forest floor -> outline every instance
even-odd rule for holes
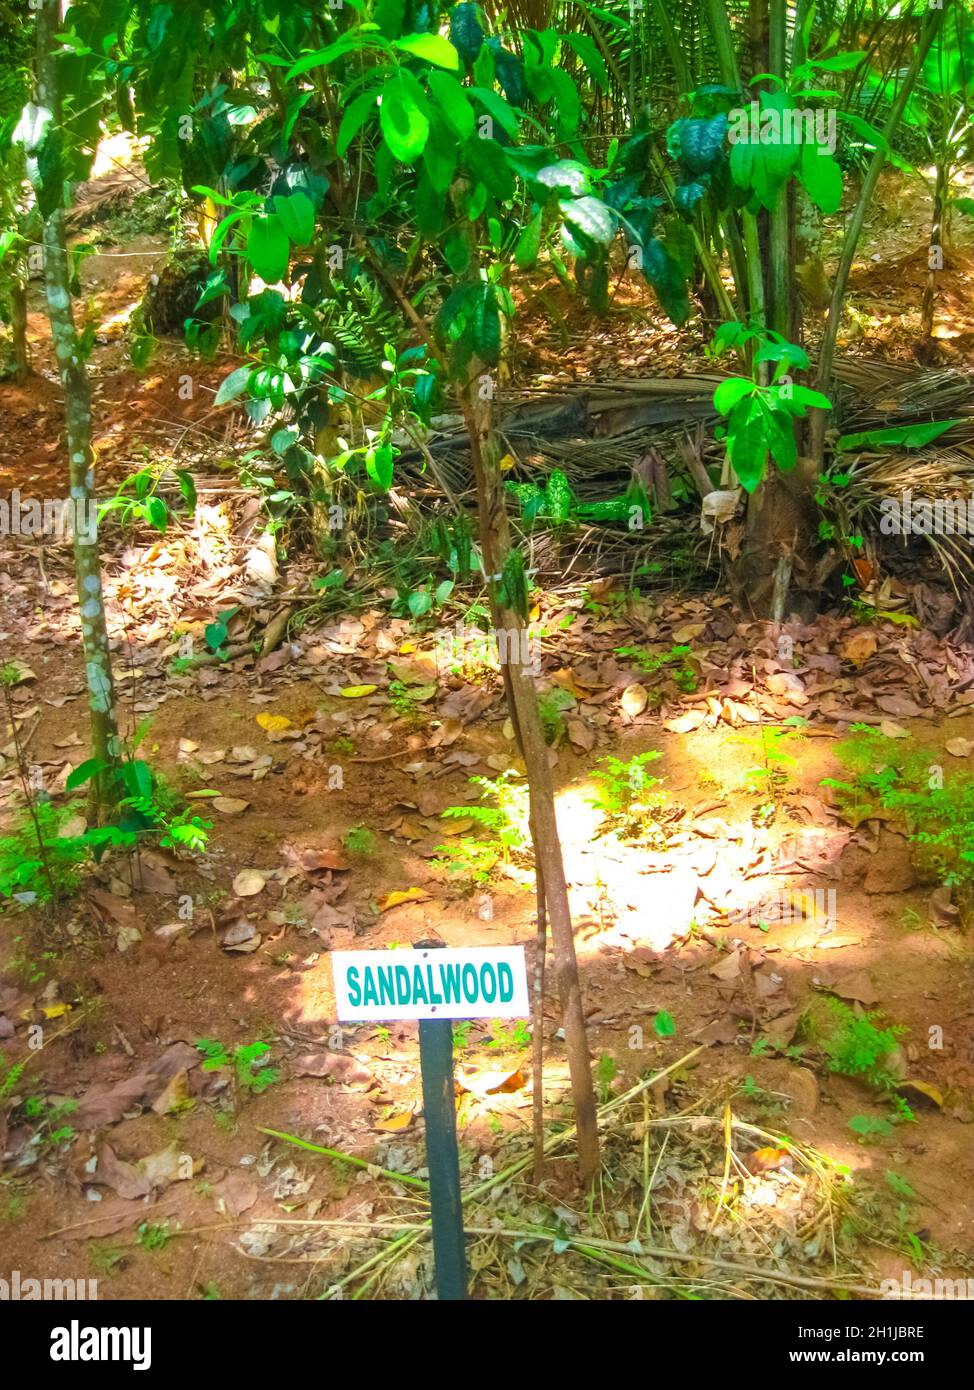
[[[960,1276],[974,1266],[974,1214],[956,1195],[974,1180],[974,952],[941,893],[915,875],[906,838],[884,817],[851,825],[822,779],[842,775],[835,747],[859,721],[928,749],[931,765],[957,765],[974,750],[974,653],[908,625],[832,616],[779,627],[738,620],[720,593],[635,600],[605,582],[577,595],[543,595],[536,620],[544,632],[542,689],[562,692],[551,756],[592,1052],[603,1105],[661,1068],[675,1070],[605,1129],[606,1174],[593,1209],[575,1189],[569,1143],[537,1187],[522,1177],[485,1199],[470,1249],[475,1297],[795,1296],[871,1289],[904,1271]],[[437,662],[435,636],[371,603],[346,616],[318,613],[269,652],[174,675],[180,632],[195,634],[236,603],[240,633],[261,634],[282,604],[247,563],[260,526],[257,508],[234,482],[202,496],[198,518],[160,538],[103,527],[106,597],[125,732],[152,716],[141,754],[213,822],[208,852],[195,861],[143,850],[132,883],[107,859],[58,910],[5,913],[0,923],[0,1053],[27,1066],[16,1091],[36,1105],[0,1113],[0,1266],[42,1277],[97,1277],[100,1297],[293,1297],[362,1289],[358,1267],[425,1212],[415,1181],[425,1167],[415,1025],[336,1029],[329,949],[402,947],[432,935],[451,945],[525,943],[530,965],[535,933],[533,877],[516,855],[481,884],[441,868],[442,844],[478,833],[473,819],[440,819],[445,809],[479,802],[476,778],[519,768],[495,672]],[[86,260],[86,286],[106,325],[92,354],[101,495],[147,458],[204,458],[210,473],[241,450],[242,429],[211,408],[225,363],[192,363],[170,343],[141,376],[128,367],[118,325],[146,282],[144,262]],[[0,651],[25,667],[11,694],[21,740],[46,792],[61,805],[68,772],[87,756],[86,706],[69,548],[8,537],[0,555]],[[470,1182],[498,1174],[531,1145],[530,1044],[524,1031],[485,1021],[456,1029],[461,1157]],[[38,497],[64,493],[62,422],[38,300],[30,317],[39,371],[24,388],[3,387],[0,488]],[[829,1071],[821,1046],[831,998],[901,1029],[896,1067],[916,1122],[888,1125],[888,1099],[862,1081]],[[616,833],[598,808],[598,760],[653,750],[661,805],[629,833]],[[597,346],[602,377],[686,363],[683,336],[659,323],[635,325],[636,303]],[[854,278],[856,303],[874,293],[894,346],[919,292],[892,258]],[[266,1041],[278,1078],[261,1090],[203,1065],[202,1038],[235,1048]],[[564,343],[544,310],[526,374],[591,375],[593,344]],[[429,1248],[419,1244],[377,1266],[370,1296],[420,1297],[430,1285]],[[546,1007],[546,1113],[555,1125],[571,1120],[558,1010],[551,996]],[[12,747],[0,749],[0,822],[7,834],[23,798]],[[688,645],[688,674],[644,673],[618,647],[664,653]],[[954,271],[969,316],[943,344],[947,356],[974,336],[971,256],[960,252]],[[367,1161],[361,1169],[266,1136],[270,1128]],[[500,1237],[524,1226],[559,1230],[566,1243]],[[150,265],[165,245],[148,235],[143,248]],[[724,1143],[729,1114],[746,1127]]]

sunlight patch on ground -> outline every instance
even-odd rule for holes
[[[139,155],[139,143],[128,131],[122,131],[103,138],[98,145],[90,177],[95,179],[133,162]]]

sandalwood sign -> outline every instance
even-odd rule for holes
[[[338,1017],[341,1021],[526,1017],[530,1014],[523,946],[506,947],[340,952],[331,952]]]

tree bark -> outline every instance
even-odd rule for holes
[[[941,156],[937,161],[928,257],[928,273],[922,300],[920,332],[924,338],[930,338],[933,328],[936,278],[939,267],[934,264],[936,250],[943,258],[943,222],[946,203],[947,175],[946,158]]]
[[[460,401],[468,431],[477,491],[481,551],[490,594],[492,621],[498,634],[507,634],[503,643],[498,639],[510,712],[527,772],[535,864],[551,926],[555,975],[560,998],[576,1120],[580,1175],[584,1186],[591,1186],[599,1173],[599,1145],[594,1091],[570,910],[556,818],[547,749],[539,716],[536,692],[525,656],[527,625],[522,614],[502,602],[498,580],[511,544],[500,466],[501,450],[494,428],[492,399],[479,388],[485,372],[473,362],[468,383],[462,390]]]
[[[11,311],[11,330],[14,376],[15,383],[22,384],[28,377],[31,372],[29,350],[27,339],[27,287],[23,280],[17,278],[10,289]]]
[[[117,797],[117,776],[121,752],[118,735],[113,677],[102,586],[99,550],[93,521],[95,510],[93,436],[90,387],[73,316],[63,202],[48,208],[46,194],[43,233],[45,292],[59,376],[64,395],[71,501],[74,513],[73,544],[91,729],[92,755],[104,768],[91,780],[91,804],[97,813]],[[41,203],[42,181],[38,157],[45,140],[59,127],[61,108],[54,37],[60,26],[59,0],[45,0],[37,15],[37,104],[26,123],[27,172]],[[82,517],[92,523],[90,527],[81,524]]]

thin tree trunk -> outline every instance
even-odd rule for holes
[[[942,155],[937,161],[928,257],[928,273],[922,300],[920,332],[924,338],[930,338],[933,329],[936,277],[943,264],[943,226],[948,178],[946,157]],[[940,265],[935,264],[939,257]]]
[[[843,241],[824,333],[819,353],[815,388],[827,395],[830,388],[837,336],[848,280],[867,212],[890,146],[943,17],[944,10],[934,9],[927,14],[911,64],[895,99],[882,132],[882,144],[876,149],[863,182],[859,197]],[[802,473],[810,486],[824,465],[825,435],[829,411],[813,408],[810,413],[809,448]]]
[[[26,283],[18,278],[13,283],[10,290],[11,308],[11,330],[14,371],[14,380],[18,383],[23,383],[28,377],[31,371],[29,349],[27,338],[27,290]]]
[[[73,543],[88,697],[93,757],[105,767],[91,781],[92,808],[99,811],[114,798],[121,751],[118,736],[113,678],[102,587],[99,552],[93,525],[82,525],[82,518],[91,523],[95,513],[91,396],[86,367],[80,351],[72,307],[63,203],[51,208],[43,184],[38,157],[47,138],[59,127],[61,108],[54,38],[60,27],[59,0],[45,0],[37,14],[37,104],[25,123],[28,173],[40,203],[46,210],[43,228],[45,286],[49,318],[61,385],[64,392],[71,502],[74,510]]]
[[[505,633],[503,669],[511,716],[528,776],[535,864],[551,926],[554,971],[560,998],[576,1120],[580,1176],[585,1186],[591,1186],[599,1173],[599,1145],[594,1091],[567,889],[557,825],[547,749],[539,716],[536,692],[525,657],[527,623],[523,615],[503,602],[497,579],[489,579],[492,620],[498,634]],[[479,389],[484,372],[473,362],[469,383],[462,391],[461,402],[470,441],[478,502],[480,542],[486,576],[499,576],[511,546],[500,462],[502,451],[494,428],[492,399]]]
[[[794,266],[792,256],[792,221],[793,201],[790,184],[780,191],[776,205],[770,214],[769,240],[770,252],[770,309],[768,320],[770,327],[790,339],[794,324]],[[769,19],[769,71],[785,81],[787,67],[787,0],[770,0]]]

